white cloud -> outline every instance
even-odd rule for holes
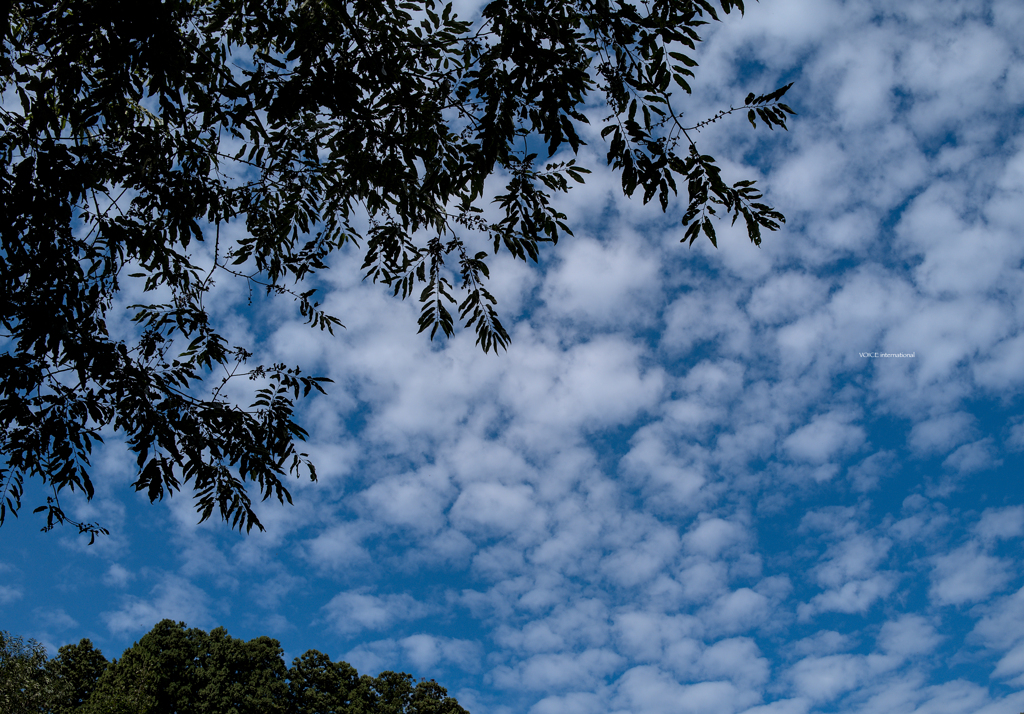
[[[596,693],[584,692],[573,692],[559,696],[551,696],[543,698],[530,708],[529,714],[594,714],[605,709],[607,703],[604,697]]]
[[[668,615],[658,612],[628,611],[615,616],[614,629],[619,649],[637,661],[655,661],[660,659],[666,646],[692,642],[692,650],[698,653],[700,648],[693,636],[699,636],[703,631],[703,626],[698,618],[686,615]]]
[[[713,681],[687,685],[679,683],[663,671],[651,666],[640,666],[626,671],[618,680],[617,693],[613,703],[617,710],[638,711],[653,714],[706,714],[731,713],[759,702],[760,698],[756,693],[742,690],[730,682]]]
[[[938,132],[949,128],[950,124],[957,124],[980,107],[992,101],[990,96],[1010,54],[998,32],[975,21],[968,21],[954,31],[948,29],[934,37],[920,36],[912,41],[901,62],[904,80],[917,97],[924,100],[910,110],[910,123],[922,132]]]
[[[892,524],[888,532],[900,541],[919,541],[926,542],[930,539],[936,537],[950,527],[953,520],[946,510],[943,504],[929,504],[924,497],[916,493],[904,500],[904,512],[910,515]]]
[[[632,586],[648,581],[661,571],[667,562],[670,562],[679,551],[679,541],[677,533],[671,528],[655,528],[641,540],[621,547],[602,561],[601,567],[611,581],[621,585]]]
[[[821,657],[807,657],[799,661],[791,668],[789,675],[798,694],[819,701],[827,701],[857,686],[867,674],[867,666],[863,658],[855,655],[840,654]]]
[[[997,391],[1009,389],[1020,384],[1024,377],[1024,367],[1019,359],[1019,355],[1024,351],[1024,333],[998,341],[985,355],[989,359],[983,359],[974,363],[973,368],[975,380],[979,385]]]
[[[722,551],[729,547],[746,541],[748,537],[744,526],[735,522],[713,517],[701,520],[683,539],[686,547],[690,552],[702,554],[711,557],[715,557]]]
[[[209,609],[209,595],[202,589],[186,579],[170,574],[163,574],[152,588],[148,599],[128,595],[121,598],[122,604],[119,609],[102,612],[101,617],[112,634],[120,636],[147,631],[162,619],[183,621],[192,626],[208,627],[211,620]]]
[[[965,412],[951,413],[916,423],[911,430],[908,441],[911,448],[920,455],[931,455],[937,453],[948,453],[968,439],[974,431],[973,425],[975,421],[975,417]]]
[[[661,394],[664,377],[661,368],[645,369],[642,365],[642,347],[622,337],[596,337],[585,343],[575,345],[562,352],[549,343],[537,343],[535,335],[523,334],[514,349],[521,358],[511,360],[499,390],[500,399],[519,417],[513,435],[524,437],[538,446],[544,445],[547,435],[549,449],[555,450],[582,427],[588,428],[607,427],[631,421],[640,411],[652,408]]]
[[[874,575],[878,566],[884,562],[892,543],[887,538],[876,538],[866,534],[851,534],[829,547],[826,553],[827,558],[815,569],[816,579],[823,586],[836,587],[852,580]]]
[[[790,272],[769,278],[765,283],[753,291],[747,307],[747,313],[757,321],[775,324],[789,321],[819,307],[828,295],[828,285],[823,280],[804,273]]]
[[[795,698],[793,699],[778,700],[767,705],[757,706],[745,710],[742,714],[807,714],[813,702],[806,698]]]
[[[819,594],[812,598],[809,603],[801,604],[798,608],[800,621],[806,621],[818,614],[827,612],[854,613],[864,613],[879,600],[889,595],[895,588],[894,578],[888,574],[881,574],[862,580],[854,580],[846,582],[840,586]]]
[[[253,590],[253,601],[261,608],[267,610],[275,610],[280,608],[283,601],[291,594],[308,584],[308,579],[295,576],[283,571],[272,575],[267,573],[264,578]]]
[[[993,441],[990,437],[968,444],[959,447],[943,461],[943,466],[962,474],[967,474],[991,468],[1000,464],[1001,460],[995,458],[991,447]]]
[[[436,672],[441,665],[452,664],[465,671],[474,671],[480,669],[482,650],[480,643],[474,641],[420,634],[401,639],[399,643],[404,652],[405,658],[414,665],[419,672]]]
[[[1009,449],[1016,451],[1020,451],[1024,450],[1024,423],[1018,423],[1011,426],[1009,435],[1006,441],[1006,444]]]
[[[61,631],[80,626],[78,621],[73,618],[62,608],[58,608],[51,610],[45,610],[37,608],[34,614],[39,621],[45,624],[48,629]]]
[[[889,51],[865,53],[859,50],[866,44],[876,47],[890,47],[895,44],[895,30],[891,28],[879,28],[862,34],[854,41],[840,41],[827,50],[822,58],[821,69],[830,74],[835,73],[842,77],[835,94],[834,105],[841,125],[848,130],[868,125],[879,126],[891,122],[895,98],[891,90],[896,81],[895,57]]]
[[[548,691],[566,688],[591,687],[618,668],[622,660],[621,656],[608,649],[588,649],[578,653],[540,654],[532,656],[512,667],[502,665],[493,669],[489,674],[498,688],[511,690],[522,689],[541,691]]]
[[[875,453],[866,458],[858,464],[849,469],[848,476],[855,489],[862,492],[866,492],[878,488],[882,479],[895,476],[900,472],[895,452],[886,450]]]
[[[855,449],[861,445],[866,437],[862,427],[849,425],[851,416],[837,413],[831,413],[816,417],[808,424],[794,431],[782,444],[792,458],[818,464],[822,464]]]
[[[958,714],[997,714],[1008,709],[1017,709],[1016,703],[1024,702],[1024,698],[1015,693],[1005,698],[993,700],[990,696],[988,688],[960,679],[953,680],[930,686],[925,685],[919,676],[910,675],[903,679],[889,678],[873,688],[874,694],[865,700],[859,711],[866,712],[885,711],[954,712]]]
[[[722,593],[726,590],[728,581],[728,569],[725,563],[720,561],[715,562],[699,559],[691,563],[685,563],[676,579],[681,583],[684,597],[690,601],[698,603],[705,602],[714,596]]]
[[[792,649],[795,654],[802,656],[812,655],[817,656],[834,654],[852,648],[855,643],[849,636],[834,630],[822,630],[817,632],[812,636],[800,640],[792,644]]]
[[[124,587],[134,578],[134,574],[119,564],[117,563],[112,563],[107,570],[103,577],[106,584],[113,587]]]
[[[1010,580],[1011,574],[1009,563],[1003,559],[982,553],[976,543],[969,543],[947,554],[934,557],[931,587],[929,593],[933,600],[940,605],[961,605],[980,601],[1001,588]]]
[[[644,240],[635,234],[626,233],[607,243],[584,237],[574,238],[559,251],[557,267],[547,275],[541,294],[548,310],[556,316],[569,319],[576,329],[584,325],[613,326],[651,324],[653,302],[660,286],[657,257]]]
[[[883,625],[878,637],[878,644],[888,653],[903,657],[913,655],[919,655],[931,653],[943,639],[934,626],[920,615],[908,614],[902,616],[897,620],[890,620]]]
[[[663,504],[673,511],[697,509],[701,502],[701,490],[707,481],[703,464],[692,458],[670,452],[667,442],[673,441],[672,436],[663,426],[653,425],[640,430],[633,438],[630,450],[620,461],[622,470],[639,484],[648,500],[653,504]]]
[[[836,140],[828,139],[813,143],[807,142],[799,153],[795,153],[785,160],[782,166],[774,172],[771,178],[773,192],[779,202],[791,211],[825,210],[829,214],[850,200],[850,185],[845,182],[835,181],[834,177],[849,169],[849,157]]]
[[[365,527],[355,523],[342,523],[327,528],[314,538],[307,540],[303,543],[303,553],[311,563],[321,567],[338,569],[369,561],[370,557],[368,552],[362,545],[362,540],[366,536]]]
[[[823,612],[864,613],[880,599],[887,597],[896,587],[898,575],[883,567],[891,557],[892,540],[871,532],[862,532],[853,508],[826,508],[807,513],[802,520],[800,531],[805,532],[824,531],[825,539],[831,541],[812,572],[815,581],[826,590],[797,607],[800,621],[807,621]]]
[[[1024,531],[1024,506],[1010,506],[1001,508],[989,508],[983,512],[980,520],[974,527],[974,531],[983,541],[992,541],[1019,537]]]
[[[0,585],[0,604],[8,604],[22,598],[23,594],[21,590],[15,587],[4,585]]]
[[[971,633],[974,639],[981,641],[990,647],[1005,650],[1024,637],[1024,587],[1010,595],[997,599],[984,608],[984,615],[978,620]]]
[[[519,628],[504,624],[497,625],[494,638],[504,646],[526,654],[532,654],[570,649],[603,647],[611,637],[610,620],[606,605],[601,600],[584,598],[567,603],[557,601],[551,612],[542,618],[534,620]]]
[[[718,641],[704,651],[700,659],[700,663],[704,677],[712,680],[729,679],[741,687],[751,689],[758,689],[769,680],[771,667],[767,659],[763,657],[755,641],[745,637],[737,637]]]
[[[719,597],[701,613],[710,630],[728,634],[744,632],[764,624],[771,614],[772,606],[769,598],[748,588],[740,588]]]
[[[517,531],[537,510],[534,505],[532,489],[527,486],[505,486],[495,483],[471,483],[462,490],[451,509],[452,522],[461,529],[478,530],[499,534]]]
[[[748,350],[750,338],[750,328],[747,320],[730,293],[698,284],[693,291],[684,294],[674,301],[665,312],[665,326],[661,337],[662,347],[676,354],[685,354],[702,342],[715,342],[724,354],[742,354]]]
[[[343,654],[342,660],[348,662],[362,674],[368,674],[374,676],[382,671],[393,671],[399,666],[400,650],[398,643],[393,638],[362,643]]]
[[[796,694],[801,697],[806,697],[822,703],[834,700],[841,695],[863,684],[871,678],[889,671],[900,663],[896,658],[875,654],[866,655],[836,654],[821,657],[809,656],[796,662],[787,673]]]
[[[403,593],[398,594],[370,595],[350,591],[337,594],[322,608],[324,618],[335,631],[343,635],[353,635],[365,630],[382,630],[400,621],[420,619],[428,614],[431,610],[428,606]]]
[[[343,660],[349,662],[362,674],[375,674],[385,670],[398,671],[411,671],[415,678],[430,676],[450,666],[469,672],[479,671],[481,664],[481,645],[475,641],[421,634],[415,634],[398,640],[391,638],[366,642],[360,644],[343,655]]]
[[[1024,679],[1020,676],[1024,671],[1024,644],[1019,644],[1008,652],[998,661],[992,675],[999,677],[1015,677],[1014,684],[1020,684]]]
[[[445,522],[444,512],[449,505],[454,490],[447,475],[439,468],[426,468],[414,473],[386,477],[374,483],[360,494],[378,519],[387,523],[430,532],[438,530]]]

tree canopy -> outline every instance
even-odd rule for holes
[[[328,656],[312,649],[293,661],[291,669],[285,666],[279,641],[263,636],[247,641],[233,638],[222,628],[206,631],[164,619],[118,658],[108,662],[88,639],[60,648],[58,656],[48,661],[42,645],[0,632],[0,703],[2,711],[14,714],[63,714],[73,712],[93,714],[280,714],[468,714],[445,689],[432,680],[415,681],[412,675],[387,671],[376,676],[362,675],[345,662],[333,663]]]
[[[64,689],[51,675],[46,666],[47,658],[45,650],[41,644],[33,640],[26,642],[23,638],[4,631],[0,631],[0,711],[7,712],[31,713],[44,711],[44,706],[53,701],[63,699]]]
[[[67,521],[94,538],[101,526],[73,520],[59,502],[65,489],[94,496],[90,450],[106,433],[124,437],[138,464],[134,487],[155,501],[188,485],[202,521],[216,513],[237,528],[261,528],[251,498],[292,500],[283,480],[289,475],[316,477],[315,466],[298,445],[308,434],[295,420],[296,402],[330,381],[303,373],[299,366],[253,364],[253,345],[229,342],[209,306],[217,281],[239,280],[253,290],[293,297],[304,321],[329,332],[342,322],[319,307],[313,277],[346,244],[363,251],[365,277],[421,302],[419,331],[451,335],[458,321],[473,330],[483,351],[505,349],[510,340],[487,286],[490,259],[502,251],[537,262],[541,245],[572,233],[556,199],[590,172],[577,161],[583,126],[602,113],[607,164],[619,173],[623,192],[669,209],[681,187],[686,194],[685,241],[716,238],[713,216],[741,220],[753,244],[783,221],[750,180],[727,183],[713,157],[699,152],[693,133],[703,124],[740,111],[753,124],[786,127],[785,86],[744,100],[696,123],[683,115],[701,25],[743,7],[741,0],[655,0],[643,3],[602,0],[494,0],[472,21],[431,0],[82,0],[73,2],[9,1],[0,5],[4,32],[0,121],[0,340],[0,520],[19,511],[27,477],[46,485],[45,530]],[[229,398],[226,383],[248,377],[254,383],[251,403]],[[126,306],[121,293],[131,283],[148,299]]]

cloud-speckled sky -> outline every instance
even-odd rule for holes
[[[540,267],[500,259],[492,282],[514,342],[506,355],[482,355],[469,331],[435,344],[415,332],[418,308],[360,280],[358,254],[339,255],[327,276],[326,304],[348,327],[333,339],[297,324],[290,303],[245,313],[243,295],[225,288],[222,306],[240,335],[261,335],[261,357],[304,365],[335,380],[328,396],[310,400],[303,411],[322,480],[294,485],[295,506],[260,508],[267,532],[242,536],[215,522],[198,526],[191,502],[182,496],[151,506],[130,490],[132,460],[112,441],[96,456],[98,497],[74,512],[110,527],[111,536],[88,548],[69,531],[41,534],[29,508],[0,531],[0,626],[55,647],[87,636],[112,658],[164,616],[243,637],[279,637],[289,659],[313,647],[371,673],[393,668],[439,680],[474,714],[921,712],[1011,714],[1024,710],[1024,488],[1024,140],[1024,5],[1018,0],[764,0],[708,30],[687,115],[697,119],[793,80],[791,132],[752,130],[742,116],[703,132],[701,148],[721,159],[729,179],[759,178],[789,223],[756,249],[736,230],[720,229],[720,248],[681,245],[680,213],[624,200],[594,132],[582,158],[596,172],[563,203],[577,235],[544,252]]]

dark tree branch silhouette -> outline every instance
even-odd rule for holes
[[[0,6],[4,38],[0,66],[4,101],[0,113],[0,522],[20,509],[27,478],[47,486],[44,531],[65,522],[94,537],[103,527],[71,518],[59,499],[68,490],[94,497],[92,447],[110,432],[124,437],[137,462],[136,488],[154,501],[187,487],[193,492],[201,521],[215,513],[239,529],[261,528],[251,496],[289,501],[287,475],[316,477],[315,466],[299,446],[308,433],[294,420],[295,401],[329,382],[288,364],[252,365],[252,345],[229,344],[207,303],[217,280],[242,279],[249,289],[292,298],[306,324],[331,332],[342,322],[324,311],[305,282],[327,267],[328,256],[349,243],[362,249],[364,276],[422,304],[419,331],[450,335],[461,320],[485,352],[507,347],[510,338],[487,286],[490,257],[504,250],[521,259],[538,260],[541,245],[572,233],[555,200],[590,171],[558,152],[579,152],[586,105],[607,104],[607,163],[621,175],[622,191],[668,208],[685,182],[687,240],[716,239],[712,218],[719,213],[742,219],[753,244],[784,221],[749,180],[726,184],[714,159],[699,150],[681,113],[678,96],[689,92],[700,25],[744,6],[737,0],[654,0],[642,4],[604,0],[495,0],[472,22],[431,0],[84,0],[54,2],[20,0]],[[769,126],[786,127],[785,86],[707,119],[713,122],[741,109]],[[123,319],[118,297],[129,280],[140,285],[150,301],[127,307],[137,333],[133,339],[115,337],[106,322]],[[485,182],[504,179],[496,221],[484,218]],[[254,395],[248,404],[227,398],[225,382],[253,379]]]

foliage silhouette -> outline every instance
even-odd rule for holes
[[[744,6],[739,0],[654,0],[642,4],[604,0],[495,0],[471,23],[431,0],[266,0],[82,0],[75,2],[9,1],[0,6],[4,103],[0,111],[0,340],[0,522],[20,510],[27,477],[47,487],[44,531],[67,522],[94,539],[103,527],[71,518],[59,501],[66,489],[94,497],[92,446],[114,433],[125,440],[138,465],[134,487],[154,501],[188,486],[202,522],[215,512],[235,528],[262,528],[251,498],[290,500],[287,475],[317,477],[314,465],[299,446],[308,434],[294,419],[295,403],[329,381],[284,364],[252,365],[254,345],[233,344],[222,334],[233,313],[216,310],[217,282],[239,280],[252,292],[291,296],[308,325],[331,332],[342,323],[317,303],[314,277],[338,249],[350,244],[363,251],[365,277],[420,301],[419,331],[450,335],[461,320],[485,352],[507,347],[509,338],[488,288],[489,258],[502,251],[536,262],[541,246],[572,232],[555,199],[590,172],[577,162],[582,127],[604,106],[608,164],[620,175],[623,192],[668,209],[683,182],[687,196],[685,241],[717,240],[712,218],[719,214],[742,221],[753,244],[784,221],[748,179],[727,185],[713,157],[699,152],[693,131],[742,109],[750,122],[786,128],[786,85],[693,125],[684,121],[679,98],[689,92],[700,25]],[[505,182],[496,195],[497,219],[485,212],[494,182]],[[251,401],[237,395],[244,379],[252,380]]]
[[[71,695],[71,685],[55,673],[48,663],[45,648],[34,640],[25,640],[6,631],[0,631],[0,712],[23,714],[50,713],[52,703],[67,701]]]
[[[375,677],[361,675],[345,662],[334,663],[324,654],[311,649],[286,668],[279,641],[263,636],[247,641],[233,638],[222,628],[206,631],[164,619],[124,652],[121,658],[107,662],[88,640],[61,647],[58,657],[48,661],[41,645],[0,632],[0,712],[61,714],[73,711],[83,714],[173,714],[187,711],[196,714],[314,714],[464,714],[468,713],[433,680],[415,681],[411,675],[386,671]]]

